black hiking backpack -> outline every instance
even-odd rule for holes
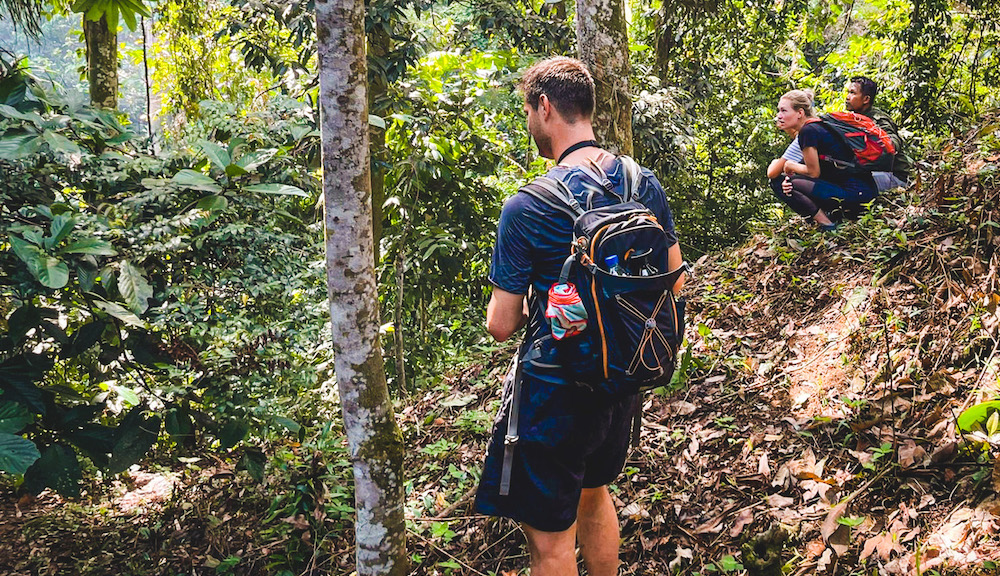
[[[587,313],[587,328],[581,333],[558,340],[549,335],[537,342],[538,352],[528,356],[554,357],[572,380],[585,386],[615,395],[634,394],[669,384],[673,373],[678,349],[683,338],[683,319],[684,301],[675,298],[671,287],[687,268],[686,264],[668,272],[668,238],[656,216],[638,200],[638,193],[645,177],[637,163],[628,156],[620,156],[624,176],[622,190],[617,192],[605,173],[595,162],[580,167],[592,182],[587,184],[586,206],[581,206],[564,182],[541,176],[520,190],[563,213],[574,222],[572,241],[558,283],[574,283]],[[612,255],[619,257],[620,268],[617,275],[605,265],[606,258]],[[599,194],[613,201],[611,205],[594,208],[594,200]]]

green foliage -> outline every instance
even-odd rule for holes
[[[494,176],[516,148],[513,136],[521,134],[521,109],[503,81],[503,72],[517,66],[517,60],[510,53],[438,52],[426,56],[397,87],[398,111],[387,118],[386,143],[391,164],[385,179],[383,262],[380,273],[382,309],[388,313],[399,303],[405,312],[403,332],[417,337],[406,339],[406,359],[419,373],[439,373],[445,359],[482,341],[482,329],[468,319],[482,316],[488,294],[486,276],[502,199],[516,188],[516,179],[502,181]],[[398,266],[404,266],[405,285],[400,302],[397,282]]]
[[[322,250],[313,215],[318,183],[306,164],[317,141],[307,108],[291,104],[236,119],[227,105],[204,102],[202,119],[189,125],[175,147],[155,157],[142,154],[133,136],[113,115],[68,103],[57,93],[22,74],[14,79],[29,83],[16,105],[0,107],[0,171],[3,175],[0,244],[2,335],[0,339],[0,462],[7,473],[24,474],[25,487],[36,492],[50,486],[69,496],[78,493],[81,454],[110,474],[122,472],[145,456],[165,432],[180,449],[203,437],[214,438],[223,453],[261,436],[268,427],[283,430],[298,426],[288,417],[309,419],[313,405],[296,402],[299,391],[317,385],[319,372],[299,369],[329,359],[320,348],[326,315],[321,303],[326,293],[321,266],[302,266],[321,259]],[[263,476],[263,453],[247,447],[238,465],[256,477]]]
[[[957,426],[960,431],[965,432],[983,431],[990,435],[996,434],[998,430],[997,420],[1000,413],[1000,401],[995,400],[975,404],[963,411],[959,416],[957,422]]]
[[[119,16],[123,19],[130,30],[135,30],[137,16],[151,18],[151,12],[142,0],[75,0],[70,7],[73,12],[83,14],[86,19],[92,21],[97,21],[103,18],[107,20],[108,30],[117,30],[118,26]]]

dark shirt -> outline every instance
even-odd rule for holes
[[[518,192],[505,203],[500,217],[497,238],[490,265],[489,280],[496,287],[514,294],[526,294],[530,285],[538,302],[532,302],[527,339],[531,342],[550,334],[549,326],[542,313],[546,309],[548,289],[557,281],[561,267],[569,253],[572,239],[573,221],[566,215],[524,192]],[[668,235],[668,244],[673,245],[677,241],[672,214],[662,188],[654,175],[643,168],[644,179],[639,189],[639,200],[652,211]],[[555,166],[546,176],[563,181],[576,196],[581,205],[585,205],[586,191],[584,183],[592,187],[597,185],[578,167]],[[617,191],[623,186],[621,162],[617,161],[607,175]],[[599,194],[595,196],[594,208],[616,203],[617,199],[609,199]]]
[[[875,190],[875,185],[870,174],[851,174],[844,170],[836,168],[833,164],[822,160],[823,156],[846,162],[853,163],[857,161],[853,152],[843,140],[824,127],[820,122],[812,122],[805,125],[798,134],[798,139],[802,149],[811,148],[816,148],[821,158],[820,165],[821,172],[819,179],[832,183],[850,192],[857,193],[863,197],[874,196]]]
[[[899,180],[907,181],[912,167],[912,159],[906,154],[906,144],[899,135],[897,126],[886,112],[874,107],[866,111],[861,113],[875,121],[875,123],[887,133],[896,150],[893,166],[893,172]]]

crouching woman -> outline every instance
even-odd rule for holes
[[[847,144],[822,124],[813,109],[813,93],[806,90],[792,90],[782,96],[778,104],[777,123],[787,131],[796,133],[803,158],[802,162],[788,160],[784,164],[785,178],[779,198],[797,213],[814,221],[821,230],[829,231],[836,228],[835,220],[846,214],[857,212],[861,204],[871,201],[877,194],[877,188],[871,174],[866,172],[858,173],[838,168],[834,161],[851,164],[855,163],[855,156]]]

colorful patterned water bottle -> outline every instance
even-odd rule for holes
[[[587,312],[573,283],[555,283],[548,292],[548,303],[545,315],[549,321],[553,337],[558,340],[576,335],[582,332],[587,327]]]

